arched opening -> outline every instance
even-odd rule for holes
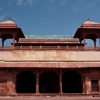
[[[82,78],[80,74],[74,71],[69,71],[65,73],[64,73],[62,77],[62,87],[63,93],[82,93],[83,90],[82,85]]]
[[[16,92],[19,93],[35,93],[36,91],[36,78],[35,74],[31,73],[33,72],[27,71],[23,71],[17,75],[16,80]]]
[[[46,71],[40,75],[39,80],[39,92],[42,93],[59,93],[59,75],[58,75],[52,71]]]

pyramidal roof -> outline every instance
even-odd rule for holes
[[[0,23],[0,27],[5,28],[5,27],[8,28],[17,28],[17,24],[15,22],[10,19],[8,19],[8,20]]]
[[[92,20],[88,19],[87,21],[82,24],[100,24],[100,23],[93,22]]]
[[[89,19],[80,26],[83,28],[100,28],[100,23],[98,23],[94,22]]]
[[[1,22],[1,24],[17,24],[11,20],[6,20],[8,21]]]

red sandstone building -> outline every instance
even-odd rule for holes
[[[49,36],[43,38],[39,37],[35,37],[34,35],[29,38],[25,37],[21,29],[21,28],[18,27],[16,23],[11,20],[6,20],[8,21],[2,22],[0,24],[0,37],[2,40],[2,45],[0,48],[0,94],[13,94],[28,93],[35,94],[54,93],[58,94],[71,93],[92,94],[99,94],[100,92],[100,48],[96,46],[96,39],[100,38],[100,24],[98,23],[93,22],[89,20],[83,23],[80,28],[78,28],[73,38],[69,38],[62,36],[51,36],[53,37]],[[12,46],[10,47],[3,46],[6,39],[13,39]],[[88,48],[86,41],[88,39],[90,39],[94,41],[94,46],[90,48],[89,46]]]

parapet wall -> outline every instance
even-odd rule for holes
[[[74,51],[58,50],[11,50],[11,51],[9,50],[7,51],[0,51],[0,61],[100,61],[100,51]]]

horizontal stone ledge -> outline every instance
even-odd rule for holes
[[[22,68],[20,67],[25,68],[89,68],[90,67],[95,68],[100,67],[100,62],[0,62],[0,68],[5,68],[3,67],[12,68]]]

